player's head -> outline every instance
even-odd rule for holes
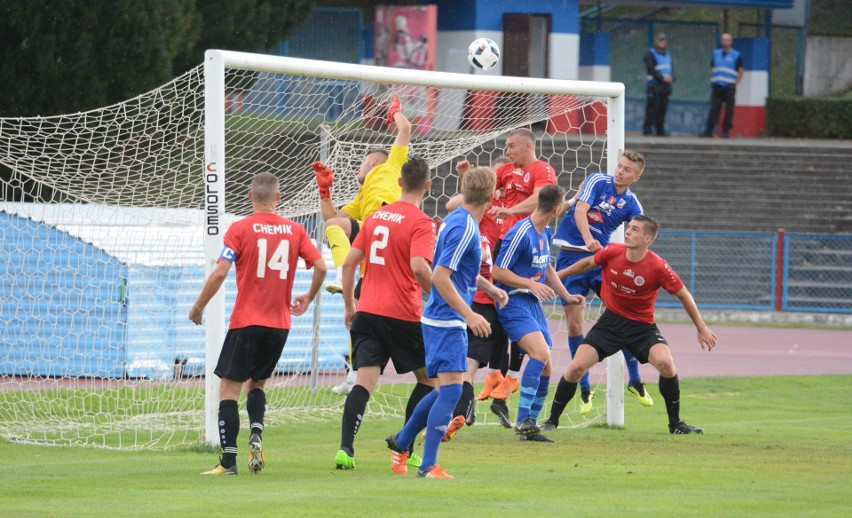
[[[357,180],[358,180],[359,184],[363,184],[368,173],[374,168],[386,162],[388,158],[389,154],[386,150],[379,148],[372,148],[367,151],[359,169]]]
[[[271,205],[275,206],[280,200],[280,187],[278,178],[273,174],[266,172],[259,173],[252,179],[249,196],[254,205]]]
[[[563,188],[557,185],[550,184],[541,188],[538,194],[537,203],[537,212],[551,216],[554,220],[562,210],[563,200],[564,202],[565,192]]]
[[[531,130],[524,128],[518,128],[510,133],[506,139],[505,150],[505,154],[513,164],[519,167],[523,167],[531,164],[536,161],[535,148],[535,135]]]
[[[500,155],[497,157],[492,161],[491,168],[496,171],[496,169],[505,164],[510,162],[509,158],[505,155]]]
[[[625,233],[624,243],[626,247],[631,248],[648,247],[656,239],[659,229],[659,223],[655,218],[644,215],[637,215],[628,224]]]
[[[409,157],[406,163],[402,166],[401,171],[400,184],[402,188],[403,192],[418,192],[427,189],[430,183],[430,169],[428,164],[424,159],[417,157]]]
[[[657,33],[654,39],[654,45],[657,49],[659,51],[666,49],[667,45],[667,38],[664,33],[660,32],[661,33]]]
[[[732,35],[728,33],[723,33],[720,38],[721,47],[726,51],[731,49],[733,41]]]
[[[489,167],[477,167],[463,175],[462,182],[463,203],[476,206],[488,205],[491,201],[496,185],[496,175]]]
[[[629,187],[634,183],[639,180],[644,170],[645,164],[644,156],[640,153],[627,149],[622,152],[619,158],[614,175],[614,182],[617,188],[624,188]]]

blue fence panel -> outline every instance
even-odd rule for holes
[[[783,309],[787,311],[805,311],[847,313],[852,313],[852,235],[836,235],[791,233],[785,235],[784,258],[784,272]]]
[[[663,230],[652,246],[653,250],[667,261],[679,274],[701,308],[772,310],[774,303],[775,281],[775,261],[776,235],[772,233],[739,232],[687,231]],[[675,297],[661,290],[658,300],[659,307],[680,307],[680,302]]]

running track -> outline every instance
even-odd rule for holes
[[[669,344],[680,377],[790,375],[852,374],[852,330],[802,329],[734,326],[711,326],[718,338],[716,348],[711,352],[701,351],[694,326],[690,324],[657,324]],[[554,344],[555,372],[562,372],[567,361],[567,333],[561,320],[553,319],[551,323]],[[651,365],[643,365],[640,369],[641,374],[648,379],[655,379],[656,371]],[[604,364],[600,364],[594,369],[602,369]]]

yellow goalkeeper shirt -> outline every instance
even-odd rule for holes
[[[354,219],[362,222],[376,210],[383,206],[398,201],[401,195],[401,187],[398,182],[401,175],[401,168],[408,158],[408,146],[401,146],[392,145],[387,161],[373,168],[367,175],[364,182],[354,200],[342,208],[344,212]]]

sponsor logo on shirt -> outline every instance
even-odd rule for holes
[[[372,218],[395,223],[401,223],[405,216],[400,214],[384,211],[377,211],[373,213]]]
[[[625,276],[630,277],[632,278],[635,275],[631,268],[627,268],[623,273]]]
[[[550,259],[549,255],[540,255],[533,257],[531,268],[541,268],[545,266],[549,263],[549,259]]]
[[[271,235],[288,234],[292,234],[292,226],[285,224],[272,225],[268,224],[255,223],[253,226],[253,232],[258,233]]]
[[[587,212],[587,217],[590,223],[603,223],[604,219],[600,212]]]

